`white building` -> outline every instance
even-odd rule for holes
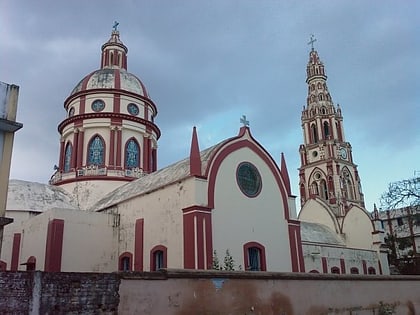
[[[238,269],[289,272],[319,272],[360,273],[388,273],[388,267],[380,248],[380,232],[375,230],[363,205],[361,191],[354,185],[360,182],[352,160],[350,143],[344,143],[341,111],[336,111],[329,98],[328,117],[316,101],[310,101],[306,116],[302,118],[305,142],[300,151],[303,160],[314,157],[313,151],[318,148],[320,158],[302,164],[300,175],[304,201],[299,221],[296,216],[295,202],[284,157],[278,163],[252,135],[244,116],[238,134],[200,152],[197,131],[193,127],[190,154],[187,158],[157,171],[157,147],[160,131],[154,120],[158,111],[141,80],[127,71],[127,48],[120,40],[119,32],[114,29],[109,40],[102,47],[101,68],[90,73],[78,83],[63,104],[68,116],[59,126],[61,144],[58,167],[49,184],[11,181],[7,212],[16,222],[6,228],[7,239],[1,259],[8,269],[38,269],[48,271],[87,271],[110,272],[118,270],[146,271],[167,268],[212,269],[214,251],[222,256],[228,249]],[[328,174],[331,164],[334,169],[342,167],[333,179],[338,193],[338,179],[347,171],[350,175],[346,197],[335,197],[336,203],[328,202],[315,190],[309,194],[309,183],[318,183],[317,172],[330,184]],[[310,139],[312,123],[322,132],[324,115],[331,124],[329,132],[341,140],[320,139],[319,143]],[[308,76],[309,89],[313,81],[326,81],[324,72]],[[337,148],[344,146],[349,157],[339,161]],[[317,54],[313,49],[309,61],[320,70]],[[341,123],[336,128],[334,117]]]

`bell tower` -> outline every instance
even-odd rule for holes
[[[327,78],[324,65],[313,46],[315,40],[312,36],[309,44],[312,45],[307,66],[307,76],[306,81],[308,88],[308,94],[306,104],[302,109],[301,122],[304,143],[299,148],[301,163],[299,170],[299,181],[301,200],[301,208],[310,199],[321,199],[332,211],[338,217],[343,217],[351,205],[358,205],[364,208],[364,198],[361,187],[361,183],[356,164],[354,164],[351,144],[345,140],[342,114],[340,106],[334,104],[327,86]]]

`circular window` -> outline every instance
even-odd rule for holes
[[[318,156],[318,152],[317,151],[313,151],[312,154],[313,157],[317,157]]]
[[[93,111],[98,112],[102,111],[105,107],[105,105],[104,101],[97,99],[99,100],[95,100],[92,104],[91,107]]]
[[[137,105],[133,103],[131,103],[127,105],[127,109],[130,114],[136,116],[139,114],[139,109]]]
[[[242,162],[237,169],[236,175],[237,183],[240,189],[246,196],[251,197],[256,197],[260,193],[262,186],[262,182],[261,177],[256,167],[252,164],[248,162]]]
[[[73,107],[71,107],[68,114],[70,118],[71,117],[74,116],[75,112],[75,108]]]
[[[314,178],[317,180],[319,180],[321,178],[321,174],[317,172],[317,173],[314,174]]]

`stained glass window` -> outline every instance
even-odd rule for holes
[[[248,162],[243,162],[238,166],[237,173],[237,182],[240,189],[246,196],[251,197],[256,197],[260,193],[262,185],[261,177],[256,167],[252,164]]]
[[[69,142],[66,147],[65,153],[64,168],[64,172],[69,172],[71,167],[72,148],[72,146]]]
[[[104,145],[103,141],[100,136],[96,135],[90,143],[89,148],[88,164],[91,165],[103,165],[104,163]]]
[[[131,139],[127,142],[126,149],[126,168],[134,168],[139,167],[139,147],[135,140]]]

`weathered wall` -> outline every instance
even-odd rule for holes
[[[118,293],[120,281],[118,274],[90,273],[54,273],[32,272],[0,272],[0,314],[23,314],[108,314],[118,314],[119,295]]]
[[[329,275],[285,273],[239,272],[228,272],[224,273],[180,271],[171,270],[161,275],[160,281],[156,276],[154,281],[150,281],[150,274],[136,278],[134,274],[122,275],[120,290],[120,299],[119,314],[163,314],[186,315],[205,314],[220,315],[224,314],[237,315],[251,314],[266,315],[288,315],[355,314],[359,315],[386,314],[397,314],[412,315],[420,313],[419,277],[360,276],[342,275]],[[386,313],[387,309],[394,311]]]
[[[286,273],[168,270],[163,272],[106,274],[90,273],[0,272],[0,314],[120,314],[195,315],[199,314],[214,315],[251,315],[327,315],[350,315],[395,314],[414,315],[420,313],[420,277],[412,276],[371,276]]]

